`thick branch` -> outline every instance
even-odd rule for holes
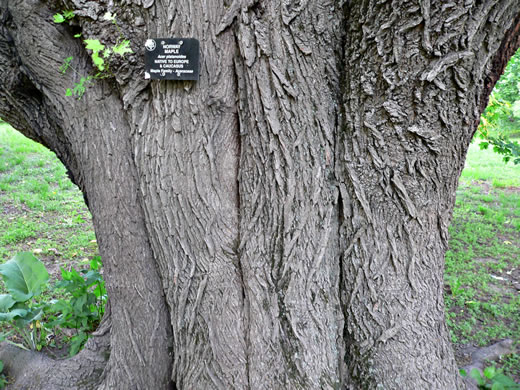
[[[147,235],[137,187],[137,174],[129,134],[132,130],[118,94],[110,81],[94,81],[80,100],[65,96],[65,88],[70,87],[91,68],[87,53],[79,41],[73,39],[68,27],[52,23],[52,12],[40,2],[24,1],[2,2],[3,18],[0,43],[0,75],[7,75],[6,82],[0,86],[0,110],[11,110],[10,112],[0,111],[23,132],[54,150],[73,174],[88,200],[104,265],[107,290],[112,304],[112,330],[110,334],[111,351],[102,386],[110,388],[151,388],[164,389],[169,385],[171,368],[170,343],[171,328],[162,285]],[[69,73],[63,75],[58,72],[62,59],[72,54],[75,58],[73,65],[79,74]],[[28,84],[39,93],[28,98],[24,88]],[[14,76],[10,73],[10,65],[14,65]],[[131,372],[140,373],[132,377]]]

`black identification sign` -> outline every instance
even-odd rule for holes
[[[192,38],[152,38],[146,40],[145,47],[145,79],[172,80],[199,80],[199,40]]]

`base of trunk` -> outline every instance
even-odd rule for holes
[[[98,389],[105,376],[104,372],[110,356],[110,325],[106,324],[96,332],[88,341],[84,349],[77,355],[71,358],[62,360],[55,360],[42,353],[25,350],[6,342],[0,344],[0,359],[4,364],[4,371],[9,381],[7,388],[13,389],[36,390],[81,390]]]

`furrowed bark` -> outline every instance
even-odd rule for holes
[[[111,308],[101,331],[77,357],[59,363],[9,348],[0,349],[20,388],[185,389],[462,389],[445,325],[442,292],[443,265],[458,176],[486,99],[511,54],[519,46],[520,6],[515,0],[449,2],[417,1],[300,1],[128,0],[119,2],[72,0],[58,4],[77,13],[72,26],[52,24],[54,2],[0,0],[0,115],[25,134],[55,151],[85,195],[92,213],[103,261]],[[142,48],[149,37],[195,37],[201,42],[201,76],[198,82],[145,81]],[[110,63],[114,78],[94,81],[80,101],[64,96],[64,90],[92,71],[90,59],[81,42],[71,37],[80,30],[85,38],[113,44],[123,33],[136,53]],[[76,72],[58,73],[62,60],[72,55]],[[116,14],[119,29],[101,17],[108,11]],[[41,374],[30,377],[17,374],[36,366]]]
[[[3,75],[1,107],[3,115],[21,131],[56,151],[86,196],[92,214],[100,252],[104,261],[106,286],[111,302],[110,357],[105,368],[101,388],[166,388],[169,382],[168,375],[171,368],[169,352],[170,327],[161,284],[148,240],[138,196],[137,177],[130,141],[127,135],[130,131],[128,120],[118,96],[108,83],[98,82],[78,102],[64,96],[66,87],[71,87],[78,76],[70,73],[62,76],[58,70],[64,58],[57,58],[56,53],[74,54],[73,65],[81,75],[91,72],[89,61],[79,41],[73,39],[65,27],[52,24],[52,12],[39,2],[11,1],[2,3],[3,20],[1,62],[10,62],[10,68],[2,67]],[[42,382],[27,383],[23,387],[39,389]],[[76,386],[71,375],[71,383],[61,388]],[[36,50],[33,42],[40,42]]]
[[[170,312],[173,331],[173,363],[172,378],[178,389],[246,389],[248,384],[245,330],[246,324],[242,279],[238,255],[239,229],[238,189],[237,176],[240,151],[239,147],[235,81],[233,59],[236,53],[232,31],[218,32],[217,28],[228,4],[211,0],[157,2],[154,11],[156,17],[149,16],[144,20],[154,37],[197,37],[200,41],[201,68],[199,82],[175,82],[151,81],[141,95],[126,101],[132,120],[136,125],[132,137],[145,215],[153,249],[157,259]],[[129,97],[134,86],[130,84],[124,91]]]
[[[245,295],[248,302],[249,329],[246,336],[248,340],[250,385],[252,389],[299,388],[336,388],[339,384],[340,361],[338,357],[343,348],[341,337],[343,322],[339,299],[338,191],[334,176],[335,133],[337,124],[337,93],[339,79],[337,57],[340,47],[341,10],[334,1],[300,3],[268,1],[254,2],[240,11],[237,22],[237,41],[241,52],[236,64],[240,98],[239,106],[241,150],[239,181],[241,229],[239,253],[245,281]]]
[[[467,2],[463,4],[423,1],[413,7],[406,2],[350,2],[345,52],[347,76],[344,92],[345,131],[338,134],[337,174],[341,184],[345,222],[342,227],[342,236],[347,244],[343,254],[343,281],[347,299],[344,303],[346,355],[349,388],[419,389],[463,388],[454,360],[444,320],[443,287],[443,265],[456,189],[468,146],[479,120],[484,82],[489,73],[497,72],[492,66],[503,39],[520,9],[516,1]]]

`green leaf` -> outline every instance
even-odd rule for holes
[[[72,311],[72,307],[70,302],[62,299],[61,299],[57,301],[51,306],[51,311],[53,312],[57,312],[68,313]]]
[[[104,288],[103,281],[100,281],[96,286],[93,291],[94,295],[99,299],[104,297],[105,295],[106,297],[106,289]]]
[[[489,379],[492,379],[496,374],[496,372],[495,367],[491,366],[487,367],[486,367],[483,372],[485,377]]]
[[[74,308],[76,314],[80,314],[84,312],[84,307],[87,302],[87,297],[86,295],[82,295],[78,297],[73,304],[73,308]]]
[[[110,47],[106,47],[108,48],[105,48],[103,52],[103,56],[105,59],[109,58],[109,57],[112,52],[111,48]]]
[[[89,82],[90,80],[90,76],[86,78],[85,77],[81,77],[80,82],[75,84],[73,91],[72,91],[75,96],[79,96],[78,97],[79,100],[84,93],[86,89],[85,84]]]
[[[62,280],[62,282],[58,282],[59,287],[66,287],[71,283],[63,283],[64,280],[65,281],[70,282],[74,282],[72,283],[77,284],[79,283],[80,285],[84,284],[84,278],[79,274],[75,268],[71,267],[71,268],[70,272],[63,268],[61,268],[61,272],[63,281]]]
[[[69,68],[72,61],[74,57],[72,56],[70,56],[65,59],[63,64],[61,65],[59,69],[61,73],[65,74],[68,69]]]
[[[90,268],[93,270],[98,270],[102,267],[102,263],[101,258],[100,256],[94,256],[90,262]]]
[[[1,294],[0,297],[0,312],[6,312],[17,302],[8,294]]]
[[[495,383],[499,383],[503,385],[509,389],[520,389],[520,384],[516,383],[514,380],[507,376],[503,374],[499,373],[493,378],[493,382]]]
[[[67,88],[65,96],[73,96],[73,92],[72,89],[68,88]]]
[[[94,283],[103,281],[101,274],[99,272],[90,270],[91,271],[86,272],[85,275],[86,281],[85,279],[85,284],[90,287],[90,285],[91,287]]]
[[[470,377],[477,381],[475,382],[480,386],[484,386],[485,384],[485,380],[482,376],[480,371],[476,368],[473,368],[470,372]]]
[[[492,384],[491,390],[504,390],[506,389],[503,384],[496,382]]]
[[[75,38],[80,38],[82,35],[82,33],[77,33],[79,34],[75,34],[74,37]]]
[[[80,332],[79,334],[71,338],[71,345],[70,349],[69,354],[71,357],[77,354],[79,351],[84,342],[88,339],[88,335],[84,332]]]
[[[41,308],[37,308],[35,309],[30,309],[26,311],[25,315],[22,315],[18,317],[20,318],[15,318],[15,325],[19,327],[20,328],[26,327],[28,325],[32,322],[41,319],[41,318],[43,314],[43,309]]]
[[[73,18],[74,18],[75,15],[73,11],[71,10],[65,10],[67,11],[63,11],[63,15],[65,18],[65,19],[69,20]]]
[[[459,373],[462,377],[467,377],[467,373],[466,370],[462,369],[461,370],[460,368]]]
[[[40,294],[43,287],[49,280],[49,275],[43,263],[39,260],[30,252],[23,252],[17,254],[10,260],[0,266],[0,270],[7,288],[13,298],[19,302],[23,302],[35,296]]]
[[[105,68],[104,63],[104,59],[100,57],[98,52],[94,52],[91,56],[94,64],[98,69],[98,70],[103,71]]]
[[[53,14],[54,23],[62,23],[66,21],[64,20],[66,20],[62,14],[58,13],[54,15]]]
[[[124,54],[129,53],[133,53],[132,49],[130,47],[130,41],[128,40],[124,40],[119,44],[113,47],[113,51],[114,53],[119,55],[124,58]]]
[[[21,318],[27,315],[27,310],[23,309],[15,309],[8,312],[2,313],[0,313],[0,322],[3,321],[10,321],[16,318]]]
[[[104,49],[106,47],[97,39],[86,39],[88,40],[84,40],[84,42],[86,45],[86,49],[91,50],[95,53],[98,53]]]

